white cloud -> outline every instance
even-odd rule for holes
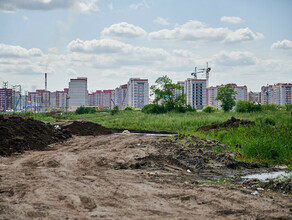
[[[70,42],[67,46],[69,50],[73,52],[90,53],[115,53],[128,50],[131,46],[116,40],[109,39],[93,40],[87,41],[83,41],[79,39]]]
[[[256,33],[252,32],[249,28],[241,28],[243,29],[239,29],[233,32],[228,33],[227,37],[225,38],[224,42],[231,43],[238,42],[242,42],[256,40],[261,39],[265,36],[264,35],[260,33]]]
[[[75,12],[84,12],[95,11],[99,10],[97,4],[98,0],[24,0],[26,1],[20,0],[11,0],[7,1],[0,1],[0,11],[13,12],[21,10],[40,10],[44,11],[60,9],[67,9],[71,10]]]
[[[271,45],[271,49],[282,49],[286,50],[288,49],[292,49],[292,41],[288,40],[281,40],[283,41],[278,41],[274,43]]]
[[[251,53],[247,51],[232,51],[228,52],[226,51],[222,51],[215,55],[214,56],[215,62],[221,65],[228,66],[246,66],[253,65],[257,63],[257,58]]]
[[[146,0],[143,0],[142,2],[134,4],[129,5],[128,7],[133,10],[138,10],[136,9],[143,8],[144,7],[149,8],[148,4],[147,4]]]
[[[221,22],[224,22],[236,24],[243,22],[243,20],[239,17],[232,17],[224,16],[220,18]]]
[[[167,25],[165,26],[170,25],[167,19],[161,17],[157,17],[155,20],[156,23],[162,25]]]
[[[223,43],[242,42],[250,41],[260,39],[264,37],[262,33],[254,33],[248,28],[239,29],[235,31],[232,31],[227,28],[215,28],[209,27],[201,22],[192,20],[182,25],[178,25],[173,29],[164,29],[154,32],[149,33],[149,38],[155,40],[170,40],[193,41],[219,41]]]
[[[84,41],[78,39],[73,41],[68,44],[68,49],[74,53],[71,56],[71,60],[73,64],[82,65],[86,65],[89,67],[93,66],[97,68],[113,68],[122,66],[133,65],[141,65],[158,62],[165,60],[169,57],[169,53],[163,49],[159,48],[155,48],[139,47],[128,44],[115,40],[107,39]],[[82,53],[82,55],[79,54]]]
[[[37,56],[42,56],[43,54],[41,50],[37,48],[32,48],[28,50],[22,47],[18,46],[4,44],[0,44],[0,57],[16,57],[14,58],[20,57]]]
[[[127,22],[121,22],[123,23],[114,24],[107,28],[104,28],[101,34],[102,34],[103,37],[112,38],[110,37],[117,38],[134,38],[141,37],[147,35],[146,31],[140,27],[135,25],[126,23]]]
[[[114,9],[113,4],[114,3],[110,3],[109,5],[108,3],[108,7],[111,11],[112,10]]]

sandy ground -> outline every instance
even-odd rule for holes
[[[256,196],[252,195],[252,190],[235,185],[206,184],[201,182],[200,173],[190,173],[178,166],[165,162],[162,168],[148,166],[141,168],[135,167],[138,160],[156,151],[155,145],[158,139],[154,137],[119,135],[118,134],[99,136],[75,136],[63,143],[55,144],[51,151],[32,151],[10,157],[0,157],[0,219],[292,219],[292,197],[278,193],[268,192],[261,192]]]

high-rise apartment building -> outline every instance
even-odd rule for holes
[[[119,106],[120,111],[121,110],[125,108],[127,104],[126,96],[127,94],[127,84],[125,84],[115,89],[114,97],[114,101],[115,105]]]
[[[77,79],[70,79],[69,86],[69,106],[72,107],[87,106],[88,104],[88,99],[87,82],[87,78],[85,77],[77,77]]]
[[[207,89],[207,105],[213,106],[217,109],[221,110],[221,102],[216,100],[218,91],[218,88],[224,87],[226,85],[219,85],[214,87],[212,86],[208,88]],[[234,89],[236,93],[235,98],[235,102],[237,102],[241,100],[244,101],[248,101],[248,97],[247,88],[244,84],[244,86],[237,86],[237,84],[231,84],[231,85]]]
[[[260,103],[261,101],[261,92],[254,92],[250,91],[249,94],[249,101],[251,102]]]
[[[292,84],[290,83],[276,83],[278,84],[263,86],[261,88],[261,103],[264,104],[275,104],[280,105],[291,104],[291,98]]]
[[[206,106],[206,79],[202,79],[188,78],[185,82],[184,93],[186,94],[187,98],[187,104],[199,110],[204,109],[202,108]]]
[[[5,88],[1,88],[0,91],[0,111],[2,111],[11,110],[13,107],[13,94],[12,89]]]
[[[35,108],[35,107],[42,108],[50,107],[50,91],[44,90],[37,90],[34,92],[28,92],[28,100],[31,106]]]
[[[127,104],[135,108],[142,108],[146,105],[149,104],[149,86],[148,79],[132,78],[130,78],[127,85],[127,91],[126,96]]]

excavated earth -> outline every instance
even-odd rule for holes
[[[212,123],[211,125],[203,126],[198,128],[197,131],[203,131],[207,132],[215,129],[224,128],[224,129],[235,128],[241,126],[248,126],[255,125],[255,122],[247,120],[243,120],[237,119],[234,117],[230,117],[232,118],[222,123],[215,124],[217,123]]]
[[[292,219],[292,195],[265,190],[253,195],[254,191],[252,187],[231,183],[221,184],[215,183],[227,179],[239,180],[240,175],[266,171],[271,168],[234,161],[234,155],[225,153],[225,145],[217,141],[200,139],[193,136],[176,136],[176,138],[161,138],[145,136],[136,136],[129,134],[114,134],[100,135],[96,133],[89,136],[72,135],[73,137],[51,145],[50,151],[26,151],[20,154],[15,152],[9,157],[0,157],[0,219],[215,219]],[[68,133],[70,129],[63,124],[52,126],[57,132]]]

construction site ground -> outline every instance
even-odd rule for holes
[[[143,136],[135,136],[123,134],[109,134],[97,136],[74,136],[66,140],[51,145],[44,151],[26,151],[22,153],[16,152],[10,156],[0,157],[0,219],[292,219],[292,196],[283,193],[264,190],[253,195],[254,189],[239,184],[229,183],[221,184],[212,182],[212,180],[234,176],[241,172],[250,173],[257,169],[267,169],[234,162],[231,157],[215,156],[207,146],[215,142],[206,140],[205,149],[199,148],[193,151],[189,148],[184,146],[185,142],[180,145],[175,144],[180,140]]]

